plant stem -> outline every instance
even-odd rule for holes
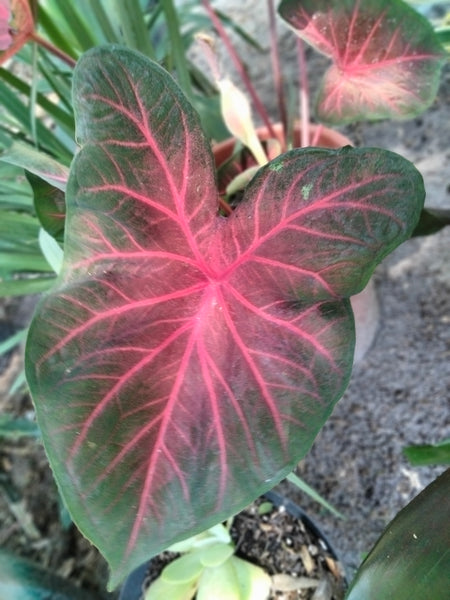
[[[283,84],[280,65],[279,50],[277,41],[276,22],[276,17],[274,0],[268,0],[269,28],[271,44],[270,43],[271,51],[272,69],[280,116],[281,124],[282,122],[283,139],[281,140],[283,153],[286,149],[287,119],[287,112],[283,88]]]
[[[266,110],[250,80],[240,59],[229,37],[216,14],[210,4],[209,0],[202,0],[202,3],[216,30],[227,49],[228,52],[239,74],[253,101],[256,109],[270,133],[270,136],[278,139]]]
[[[219,207],[226,215],[227,216],[231,215],[233,211],[231,207],[228,202],[227,202],[223,199],[220,196],[219,199]]]
[[[35,32],[31,32],[29,36],[30,40],[38,44],[56,56],[68,65],[69,67],[74,68],[76,64],[76,60],[71,57]]]
[[[323,129],[323,126],[320,122],[317,127],[314,135],[312,140],[311,141],[311,146],[317,146]]]
[[[297,40],[298,58],[300,73],[299,95],[301,128],[301,147],[306,147],[310,144],[309,123],[310,125],[309,104],[309,87],[307,75],[307,69],[304,45],[303,41],[299,37]]]
[[[38,147],[38,139],[36,125],[36,110],[37,88],[37,66],[38,48],[36,43],[32,43],[32,79],[30,89],[30,125],[31,133],[35,146]]]

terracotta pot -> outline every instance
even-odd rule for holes
[[[377,333],[379,317],[379,306],[374,284],[371,279],[364,290],[350,299],[355,318],[356,340],[354,359],[354,364],[359,363],[371,346]],[[347,145],[351,145],[351,141],[342,134],[326,127],[310,124],[310,140],[315,141],[315,146],[329,148],[339,148]],[[213,150],[216,164],[218,168],[231,158],[235,145],[235,140],[231,138],[214,145]],[[301,132],[300,125],[296,124],[294,128],[294,145],[299,148],[301,144]],[[263,127],[257,130],[260,140],[265,141],[271,138],[267,128]],[[283,136],[281,124],[274,124],[274,131],[280,140]],[[225,180],[222,185],[219,176],[219,187],[223,188],[229,179],[225,175]],[[232,166],[230,170],[230,177],[234,176]],[[234,175],[240,170],[237,166]]]
[[[336,131],[323,126],[312,124],[310,126],[310,141],[317,139],[316,146],[328,148],[339,148],[347,145],[351,145],[351,141],[342,134]],[[234,138],[230,138],[214,145],[213,150],[216,166],[220,166],[231,156],[235,143]],[[299,124],[294,125],[294,147],[301,147],[301,130]],[[266,127],[262,127],[257,130],[258,136],[261,141],[266,141],[272,137]],[[281,124],[276,123],[273,128],[279,140],[283,138],[283,129]]]

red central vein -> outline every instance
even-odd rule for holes
[[[159,460],[159,454],[158,450],[164,450],[167,431],[171,422],[172,416],[176,406],[180,402],[179,393],[184,381],[185,375],[194,350],[201,325],[201,313],[208,308],[210,296],[210,290],[203,300],[202,305],[197,315],[199,317],[188,339],[185,350],[181,358],[177,372],[165,409],[161,423],[149,461],[144,482],[140,495],[137,514],[131,531],[127,545],[126,552],[129,555],[136,543],[147,511],[147,503]],[[185,501],[189,501],[189,497],[185,497]],[[187,488],[183,488],[186,494]]]
[[[351,41],[353,37],[353,33],[357,20],[359,9],[360,0],[357,0],[353,11],[351,17],[348,29],[347,40]],[[347,63],[348,57],[348,53],[351,51],[352,45],[350,42],[345,45],[345,51],[343,61],[344,59],[344,64]]]
[[[165,155],[156,143],[147,121],[147,111],[137,90],[133,81],[129,79],[130,85],[141,113],[139,118],[123,105],[93,93],[90,98],[103,102],[128,118],[141,132],[148,144],[161,168],[167,183],[169,195],[174,199],[177,210],[177,215],[163,205],[152,203],[150,199],[130,189],[120,185],[106,186],[99,186],[99,189],[109,189],[120,191],[144,202],[165,213],[180,225],[185,235],[191,249],[199,264],[203,266],[205,272],[208,272],[208,268],[188,225],[185,210],[185,206],[189,180],[189,135],[186,124],[186,117],[183,111],[180,111],[185,132],[184,140],[186,147],[181,179],[182,183],[181,191],[178,189],[173,176],[173,167],[168,164]],[[89,189],[96,190],[95,186]]]
[[[231,402],[232,406],[235,411],[244,431],[249,449],[255,461],[257,460],[257,454],[250,428],[248,421],[240,405],[239,401],[218,367],[209,354],[206,354],[207,365],[222,386]],[[224,310],[228,310],[225,306]]]
[[[354,58],[352,62],[357,64],[359,61],[363,59],[364,55],[375,35],[377,28],[380,24],[385,16],[385,12],[378,16],[376,20],[372,25],[369,35],[365,38],[363,42],[360,46],[358,53]],[[348,46],[352,45],[349,42]],[[352,41],[350,38],[350,42]],[[359,41],[359,39],[356,40]]]
[[[177,216],[175,219],[179,224],[195,257],[205,272],[208,270],[203,256],[199,249],[195,239],[189,226],[185,211],[190,171],[190,137],[187,126],[185,111],[180,110],[181,120],[184,132],[183,140],[185,145],[184,152],[184,159],[181,177],[181,190],[177,188],[173,175],[174,168],[168,165],[165,155],[156,143],[148,124],[146,109],[139,94],[135,92],[135,95],[141,114],[140,126],[143,133],[156,157],[158,162],[163,170],[172,198],[174,199],[177,210]]]
[[[219,451],[220,472],[219,481],[219,491],[217,505],[217,509],[219,509],[220,502],[224,495],[226,490],[228,477],[227,442],[222,423],[220,411],[218,406],[219,402],[216,390],[209,371],[208,366],[209,361],[207,360],[208,354],[201,338],[197,339],[197,355],[199,358],[201,371],[206,388],[208,390],[213,418],[212,422],[216,431]]]

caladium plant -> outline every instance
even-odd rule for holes
[[[111,587],[151,555],[232,515],[286,475],[307,451],[346,386],[350,374],[354,342],[354,322],[348,298],[363,288],[378,262],[413,232],[423,206],[424,192],[421,176],[412,164],[394,153],[377,149],[295,149],[281,155],[259,170],[246,189],[242,201],[227,218],[219,211],[213,156],[197,115],[171,76],[155,63],[130,50],[113,46],[94,49],[81,57],[74,74],[74,103],[80,149],[72,165],[68,183],[64,264],[54,290],[42,300],[31,326],[27,346],[26,369],[46,449],[62,494],[78,527],[106,556],[112,570]]]
[[[306,452],[344,390],[350,374],[354,341],[353,318],[348,298],[363,288],[378,262],[414,231],[425,197],[421,177],[411,164],[392,153],[375,149],[298,149],[278,156],[256,172],[236,209],[225,212],[218,191],[212,152],[195,111],[169,75],[156,64],[125,48],[114,46],[91,51],[81,59],[74,74],[74,101],[80,150],[73,163],[66,198],[66,220],[62,198],[67,176],[44,153],[14,145],[2,159],[17,164],[53,186],[37,196],[36,207],[42,226],[55,238],[65,230],[63,267],[53,290],[40,304],[28,337],[27,375],[46,449],[59,487],[77,525],[110,561],[113,588],[132,568],[174,542],[197,533],[231,515],[284,477]],[[415,115],[433,101],[443,57],[429,24],[400,1],[370,0],[316,2],[283,0],[279,12],[302,37],[334,60],[317,109],[320,118],[328,122]],[[38,37],[27,1],[0,2],[0,32],[3,60],[31,39],[72,65],[74,60]]]

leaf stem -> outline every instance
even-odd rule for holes
[[[29,35],[29,40],[34,42],[47,50],[56,56],[68,65],[69,67],[74,68],[76,64],[76,60],[54,45],[35,32],[31,32]]]
[[[219,207],[226,215],[227,216],[231,215],[233,211],[229,203],[222,198],[220,196],[218,201],[219,203]]]
[[[37,44],[33,42],[32,47],[32,78],[30,88],[30,125],[31,133],[35,146],[38,147],[38,140],[36,122],[36,112],[37,90],[37,61],[38,53]]]
[[[307,69],[304,44],[302,39],[298,38],[297,42],[298,58],[300,74],[299,96],[300,110],[301,132],[301,147],[306,147],[310,145],[310,136],[309,127],[310,123],[309,104],[309,87],[307,73]]]
[[[268,0],[269,25],[272,68],[274,82],[278,103],[278,105],[283,134],[281,142],[282,146],[282,153],[286,150],[287,114],[286,104],[284,95],[283,84],[280,65],[279,49],[278,45],[276,27],[276,16],[274,0]]]

